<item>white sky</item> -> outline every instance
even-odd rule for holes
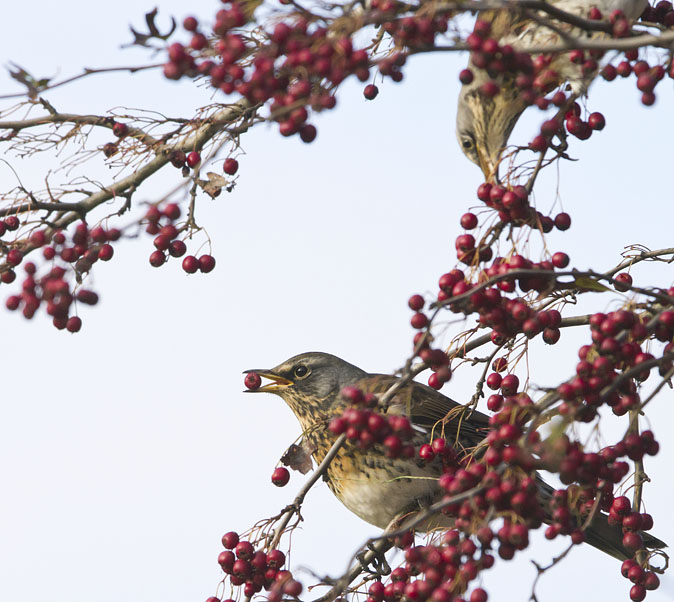
[[[370,371],[391,371],[402,365],[412,345],[407,296],[435,290],[438,276],[454,266],[458,217],[474,203],[480,172],[461,155],[453,135],[458,71],[466,56],[415,57],[401,86],[385,82],[375,102],[364,102],[360,84],[347,83],[339,96],[339,109],[316,119],[320,135],[312,146],[281,138],[272,128],[260,127],[245,136],[239,183],[234,193],[199,201],[198,220],[207,225],[218,264],[210,275],[185,276],[176,261],[157,270],[148,265],[151,237],[117,245],[114,262],[96,267],[94,277],[101,305],[83,311],[84,329],[76,337],[54,330],[43,315],[32,321],[1,311],[2,375],[0,538],[0,600],[69,602],[137,600],[167,602],[206,599],[221,577],[216,561],[224,531],[244,529],[288,504],[305,478],[295,473],[286,489],[273,488],[269,479],[278,458],[300,431],[291,413],[276,397],[242,395],[244,368],[272,366],[292,355],[309,350],[330,351]],[[590,109],[605,112],[608,127],[586,143],[572,142],[571,153],[582,162],[562,164],[559,182],[552,172],[537,185],[538,206],[546,213],[558,195],[574,221],[570,232],[549,235],[550,251],[566,250],[579,267],[607,268],[616,264],[624,245],[672,246],[672,80],[661,83],[655,108],[641,108],[633,80],[593,87]],[[104,7],[74,0],[57,3],[16,3],[4,8],[0,28],[0,56],[40,75],[76,73],[81,66],[129,65],[153,60],[145,52],[117,48],[130,39],[127,23],[142,27],[143,11],[153,8],[126,0]],[[165,81],[157,74],[99,76],[48,96],[58,110],[98,113],[118,105],[159,109],[189,118],[193,108],[210,100],[204,90]],[[303,513],[307,525],[293,540],[293,566],[308,566],[320,574],[339,574],[352,551],[376,529],[351,516],[320,482],[307,498]],[[542,602],[570,599],[627,600],[630,584],[619,576],[619,563],[583,546],[541,580],[537,591]],[[654,534],[674,542],[671,514],[672,393],[666,389],[649,414],[662,452],[645,466],[653,481],[645,490],[646,506],[656,519]],[[533,581],[532,550],[543,563],[561,549],[560,543],[533,545],[515,561],[491,570],[485,582],[493,602],[526,601]],[[539,386],[556,385],[574,370],[574,351],[588,336],[564,332],[559,346],[541,347],[532,360]],[[153,178],[136,200],[152,200],[178,183],[178,173],[169,167]],[[636,283],[671,285],[672,266],[642,266],[632,271]],[[22,160],[12,163],[27,185],[40,187],[46,163]],[[443,391],[462,402],[472,395],[471,374],[465,373]],[[672,599],[674,582],[669,576],[648,601]],[[186,3],[162,1],[161,14],[184,17]],[[0,164],[0,191],[16,185],[11,172]],[[193,13],[206,18],[217,9],[217,2],[201,2]],[[577,312],[607,308],[608,299],[595,298]],[[10,78],[2,76],[1,92],[18,90]],[[528,141],[524,119],[519,138]],[[10,287],[1,288],[3,304]]]

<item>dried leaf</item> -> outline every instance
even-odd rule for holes
[[[221,192],[222,188],[227,184],[227,180],[222,176],[213,172],[207,172],[208,181],[200,180],[199,183],[204,191],[213,198],[217,197]]]
[[[130,45],[148,46],[147,42],[152,39],[158,39],[164,41],[168,39],[174,32],[177,26],[175,19],[171,17],[171,29],[166,34],[162,34],[159,30],[155,22],[155,19],[158,13],[157,7],[150,12],[146,13],[145,18],[148,29],[148,33],[141,33],[137,31],[132,27],[129,27],[134,37],[134,41]]]
[[[281,462],[292,469],[298,471],[302,474],[306,474],[312,469],[312,459],[311,454],[315,451],[315,447],[310,446],[305,440],[299,445],[293,443],[287,450],[281,458]]]

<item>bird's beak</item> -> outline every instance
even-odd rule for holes
[[[278,375],[268,370],[251,369],[243,372],[245,374],[252,372],[257,373],[262,378],[271,380],[272,382],[266,384],[256,389],[246,390],[243,392],[276,392],[286,388],[294,384],[294,382]]]
[[[479,165],[484,175],[486,182],[494,182],[498,181],[498,168],[500,161],[500,151],[493,156],[487,149],[486,153],[479,145],[477,151]]]

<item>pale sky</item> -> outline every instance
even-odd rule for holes
[[[289,409],[275,396],[243,395],[243,369],[272,366],[297,353],[313,350],[331,352],[369,371],[391,372],[403,364],[412,346],[408,295],[435,291],[438,277],[455,265],[454,243],[460,215],[473,205],[481,173],[461,155],[453,135],[458,73],[467,57],[444,55],[413,58],[400,86],[386,81],[374,103],[363,101],[360,83],[348,82],[341,90],[338,109],[315,120],[319,138],[311,145],[281,138],[273,127],[260,126],[242,138],[238,187],[214,200],[199,198],[198,220],[208,228],[218,266],[210,275],[185,276],[177,261],[156,269],[149,266],[151,236],[117,245],[115,259],[94,269],[93,285],[102,297],[98,308],[82,310],[83,328],[77,336],[54,330],[42,313],[31,322],[1,309],[0,332],[4,344],[0,446],[3,494],[0,498],[0,600],[72,602],[183,602],[212,596],[222,575],[216,561],[223,532],[245,529],[287,505],[306,478],[295,472],[285,489],[274,488],[269,479],[278,459],[300,431]],[[537,185],[537,206],[547,213],[555,201],[573,216],[572,229],[548,235],[548,248],[568,252],[576,266],[604,270],[618,263],[624,246],[639,242],[653,249],[672,246],[672,83],[662,82],[655,107],[642,108],[634,79],[593,86],[588,108],[604,112],[608,127],[584,143],[572,140],[571,155],[580,159],[546,175]],[[142,27],[143,13],[154,6],[124,0],[100,9],[84,1],[66,0],[60,3],[14,3],[4,9],[0,28],[0,56],[39,75],[71,75],[84,66],[131,65],[158,60],[141,50],[119,50],[130,38],[128,23]],[[115,106],[142,107],[188,118],[196,106],[212,101],[205,90],[147,73],[93,77],[47,96],[57,109],[72,112],[103,112]],[[308,584],[312,579],[300,567],[322,574],[340,575],[353,551],[377,530],[349,513],[320,482],[309,494],[303,508],[304,528],[293,536],[292,564]],[[584,545],[542,579],[537,589],[540,602],[561,602],[570,599],[627,600],[630,584],[619,575],[619,563]],[[646,509],[655,517],[654,533],[671,544],[674,540],[671,506],[673,395],[667,388],[649,410],[650,423],[662,446],[659,456],[647,459]],[[537,541],[513,562],[496,564],[483,581],[493,602],[526,602],[535,573],[530,557],[546,564],[564,545]],[[530,363],[537,386],[553,386],[566,379],[575,365],[575,351],[589,335],[564,331],[559,346],[537,346]],[[137,193],[137,201],[156,199],[179,182],[178,172],[167,167]],[[635,283],[672,285],[672,266],[640,264],[632,273]],[[52,162],[11,161],[25,185],[39,188]],[[442,390],[460,402],[471,398],[475,375],[466,370]],[[590,298],[576,313],[615,307],[619,295]],[[672,599],[674,579],[669,575],[647,601]],[[159,14],[185,16],[186,3],[162,1]],[[515,132],[523,142],[542,117],[536,111]],[[215,1],[194,5],[194,14],[206,18],[220,6]],[[13,174],[0,163],[0,191],[16,185]],[[102,161],[93,160],[92,175],[108,177]],[[5,74],[0,92],[19,91]],[[624,431],[624,417],[604,434]],[[2,302],[16,287],[1,286]],[[462,324],[450,324],[449,335],[458,332]]]

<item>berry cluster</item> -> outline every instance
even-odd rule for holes
[[[555,344],[560,337],[561,314],[556,309],[537,311],[532,308],[530,302],[520,297],[508,298],[501,294],[515,291],[516,282],[523,292],[544,290],[554,282],[554,263],[548,261],[533,263],[520,255],[514,255],[508,261],[498,257],[492,266],[485,270],[478,280],[504,275],[516,270],[539,270],[542,275],[517,275],[510,279],[500,279],[495,286],[489,287],[469,293],[477,285],[467,282],[463,271],[455,269],[441,276],[439,282],[440,291],[437,296],[437,301],[442,303],[461,295],[468,295],[463,301],[450,304],[452,311],[460,311],[466,314],[477,313],[480,326],[491,328],[491,339],[496,345],[501,345],[509,338],[523,332],[530,339],[542,332],[544,341],[549,344]],[[428,317],[419,311],[424,307],[418,301],[419,295],[414,295],[410,300],[410,307],[418,310],[412,318],[412,326],[418,329],[426,328],[429,323]],[[568,262],[567,254],[557,253],[555,264],[562,265]],[[430,365],[442,366],[440,354],[434,354]],[[422,339],[415,334],[415,346]],[[498,375],[489,377],[495,379]]]
[[[636,76],[636,87],[642,93],[641,100],[642,104],[649,106],[654,105],[656,98],[654,91],[655,87],[663,80],[667,72],[664,66],[659,64],[651,65],[644,59],[639,59],[638,50],[625,51],[625,58],[616,65],[609,64],[604,67],[601,72],[602,77],[607,81],[614,81],[618,76],[626,78],[633,74]],[[670,78],[674,76],[674,70],[670,69],[669,74]]]
[[[211,85],[228,95],[236,92],[254,104],[272,101],[270,108],[272,118],[279,123],[279,132],[286,137],[298,134],[304,142],[312,142],[316,136],[316,128],[307,122],[310,109],[316,110],[331,109],[337,104],[331,90],[353,73],[362,81],[368,80],[370,67],[367,51],[354,48],[349,36],[330,37],[326,28],[301,18],[278,22],[271,31],[266,32],[262,41],[247,36],[239,29],[249,21],[242,3],[234,1],[217,12],[213,39],[200,32],[197,20],[188,16],[183,27],[194,34],[188,45],[173,43],[168,50],[169,61],[164,68],[164,75],[170,79],[200,75],[208,77]]]
[[[181,233],[186,227],[179,228],[173,223],[181,217],[181,209],[176,203],[169,203],[161,209],[155,205],[151,205],[144,216],[147,222],[146,233],[156,236],[153,242],[156,250],[151,253],[149,261],[153,267],[161,267],[170,257],[179,258],[186,254],[187,247],[184,241],[178,238]],[[185,256],[182,262],[182,269],[189,274],[199,271],[206,274],[215,268],[215,260],[211,255],[205,254],[197,258],[191,255]],[[160,220],[164,220],[163,225]]]
[[[331,421],[328,428],[333,434],[338,435],[345,433],[348,440],[357,444],[361,450],[369,449],[376,444],[381,444],[385,455],[390,458],[400,457],[407,458],[415,457],[415,447],[410,442],[414,433],[410,422],[407,417],[399,415],[387,415],[379,413],[376,409],[378,401],[376,396],[372,394],[366,394],[358,388],[349,386],[342,389],[341,394],[342,398],[350,404],[341,415],[334,417]]]
[[[37,276],[37,266],[32,262],[24,263],[25,277],[22,283],[22,293],[6,298],[6,307],[11,310],[21,309],[25,318],[32,319],[43,302],[46,306],[46,313],[53,318],[53,325],[59,329],[66,329],[71,332],[79,331],[82,323],[80,317],[70,314],[77,302],[87,305],[94,305],[98,303],[98,296],[95,292],[81,288],[75,292],[68,281],[68,277],[77,274],[80,278],[89,271],[97,261],[108,261],[113,257],[114,249],[110,243],[118,240],[122,233],[117,229],[106,229],[98,225],[90,230],[86,223],[82,222],[76,226],[69,242],[66,231],[34,230],[25,241],[16,244],[7,252],[6,261],[9,268],[0,274],[0,281],[7,284],[13,282],[17,278],[15,268],[21,264],[26,252],[41,248],[44,259],[51,262],[51,268],[42,276]],[[18,229],[19,221],[13,216],[5,220],[6,225],[8,221],[12,229]]]
[[[468,598],[461,597],[469,583],[475,580],[481,570],[489,568],[494,564],[494,557],[483,550],[471,539],[462,535],[459,531],[453,530],[444,534],[442,543],[436,545],[418,546],[409,546],[405,551],[405,565],[394,569],[387,584],[376,581],[369,586],[367,602],[393,602],[403,599],[421,602],[428,600],[435,602],[486,602],[488,595],[483,588],[474,588]]]
[[[505,224],[526,225],[540,229],[544,233],[548,233],[555,227],[562,232],[570,228],[571,223],[570,216],[565,213],[556,214],[555,218],[543,215],[532,207],[529,201],[529,194],[525,187],[518,185],[508,188],[502,185],[485,182],[477,188],[477,198],[488,207],[497,211],[500,222]],[[462,217],[462,226],[467,229],[471,229],[477,226],[477,218],[472,214],[467,214]],[[478,259],[482,261],[488,261],[491,257],[491,249],[480,249],[480,253],[487,253],[486,257]],[[464,220],[467,225],[476,224],[470,228],[463,225]],[[457,239],[457,249],[459,249],[459,244]]]
[[[235,586],[243,586],[244,595],[249,598],[264,589],[269,592],[268,599],[278,602],[284,593],[291,596],[296,596],[302,591],[302,585],[293,579],[290,572],[282,569],[286,559],[284,553],[277,549],[273,549],[267,552],[256,550],[250,541],[241,541],[237,532],[229,532],[222,536],[222,542],[225,550],[218,555],[218,562],[222,569],[229,577],[230,583]],[[211,600],[220,602],[219,598],[208,598]]]
[[[650,328],[634,311],[620,310],[609,314],[595,313],[590,317],[592,344],[581,346],[578,356],[580,360],[576,367],[576,377],[558,386],[558,393],[563,402],[559,407],[560,414],[572,416],[577,420],[588,422],[596,417],[598,408],[603,404],[610,406],[614,414],[620,416],[638,407],[641,402],[637,389],[638,383],[645,381],[649,376],[652,368],[647,367],[634,373],[632,378],[621,378],[616,387],[612,386],[621,373],[636,368],[641,364],[654,359],[654,355],[644,350],[641,346],[654,335],[660,340],[667,343],[662,354],[671,352],[674,335],[674,311],[668,310],[662,312]],[[666,371],[671,364],[671,360],[662,363],[658,369]],[[607,394],[601,394],[607,386],[613,389]]]

